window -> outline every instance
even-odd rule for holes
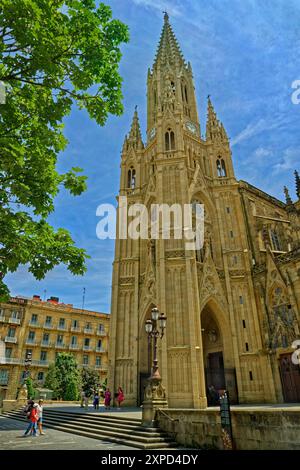
[[[101,357],[100,356],[96,356],[96,366],[100,367],[101,365]]]
[[[91,330],[91,323],[89,322],[87,323],[86,324],[86,329]]]
[[[136,183],[136,172],[134,168],[132,167],[128,170],[128,174],[127,187],[131,189],[135,189]]]
[[[51,325],[52,321],[52,317],[51,316],[47,316],[45,322],[46,325]]]
[[[272,243],[273,250],[276,251],[282,251],[282,249],[281,245],[280,240],[276,231],[274,230],[270,230],[271,239]]]
[[[242,320],[243,328],[246,328],[246,325],[245,320]]]
[[[40,360],[42,361],[46,361],[47,359],[47,352],[45,351],[41,351],[40,356]]]
[[[231,229],[230,233],[230,237],[233,238],[234,237],[233,232]]]
[[[89,356],[88,355],[84,355],[83,358],[83,365],[88,365],[89,361]]]
[[[60,318],[59,323],[59,327],[61,328],[65,328],[65,319],[64,318]]]
[[[63,344],[63,335],[57,335],[57,344]]]
[[[11,358],[12,356],[12,348],[6,348],[5,351],[5,357],[7,358]]]
[[[253,375],[252,371],[249,371],[249,375],[250,381],[253,381]]]
[[[31,319],[31,323],[32,323],[36,324],[37,323],[38,315],[36,314],[32,314]]]
[[[7,385],[9,376],[9,371],[6,369],[0,369],[0,385]]]
[[[229,215],[230,211],[230,207],[226,207],[226,211]]]
[[[249,351],[249,346],[247,342],[246,341],[245,346],[246,351]]]
[[[16,330],[17,329],[13,327],[9,327],[8,332],[8,337],[10,338],[14,338],[15,336]]]
[[[218,157],[217,162],[216,160],[217,172],[217,176],[220,177],[226,177],[227,175],[225,163],[223,159],[224,158]]]
[[[43,381],[44,379],[44,372],[39,372],[37,378],[38,381]]]
[[[174,150],[175,148],[175,136],[173,131],[169,128],[165,134],[165,150],[167,151]]]
[[[35,337],[35,331],[29,331],[28,338],[29,341],[34,341]]]
[[[102,345],[102,340],[98,340],[97,343],[97,348],[101,349]]]
[[[49,334],[48,333],[44,333],[43,336],[43,341],[44,343],[48,343],[49,341]]]
[[[73,345],[77,345],[77,336],[72,336],[71,340],[71,344]]]
[[[85,347],[89,347],[90,345],[90,339],[89,338],[85,338],[84,341],[84,345]]]
[[[105,331],[104,326],[103,324],[100,324],[98,328],[98,331],[102,333],[106,332]]]
[[[241,304],[245,303],[243,301],[243,296],[239,296],[239,303]]]
[[[19,319],[19,311],[17,310],[12,310],[11,313],[11,318],[14,319]]]
[[[72,325],[72,327],[76,328],[80,325],[79,324],[78,320],[73,320]]]

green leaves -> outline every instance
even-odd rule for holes
[[[56,167],[58,154],[66,148],[67,141],[63,134],[63,120],[70,112],[73,104],[86,109],[91,117],[100,125],[104,125],[109,114],[119,115],[123,112],[121,86],[122,80],[119,74],[119,64],[121,57],[120,45],[128,40],[128,27],[118,20],[112,18],[111,8],[101,3],[97,9],[94,0],[2,0],[0,14],[0,80],[4,82],[6,89],[6,103],[0,106],[0,273],[0,296],[7,292],[2,279],[6,272],[16,270],[19,264],[29,263],[30,270],[39,280],[58,263],[65,263],[74,274],[83,274],[86,255],[85,251],[76,248],[69,234],[61,229],[55,232],[46,222],[46,218],[54,209],[54,199],[62,185],[74,196],[80,195],[86,188],[86,177],[79,174],[82,170],[74,167],[65,174],[59,174]]]

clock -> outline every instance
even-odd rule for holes
[[[150,140],[154,138],[156,134],[156,131],[155,127],[151,129],[149,133],[149,136]]]
[[[187,121],[185,125],[186,125],[187,130],[188,130],[193,133],[195,134],[197,133],[197,129],[196,125],[192,122],[191,121]]]

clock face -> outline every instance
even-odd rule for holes
[[[194,123],[193,123],[189,121],[187,121],[186,124],[186,128],[191,132],[195,134],[196,134],[197,130],[197,129]]]
[[[150,139],[153,139],[156,134],[156,129],[154,128],[156,127],[152,128],[149,134]]]

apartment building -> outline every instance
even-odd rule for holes
[[[32,378],[39,387],[43,386],[49,365],[55,362],[56,355],[61,352],[70,352],[75,356],[78,366],[92,368],[99,373],[99,384],[103,383],[107,376],[108,364],[108,356],[107,358],[110,314],[74,308],[71,304],[60,303],[58,298],[52,297],[43,302],[39,296],[34,296],[30,299],[20,296],[11,298],[9,302],[0,304],[0,401],[4,399],[15,399],[18,391],[23,382],[26,373],[25,364],[26,356],[31,358],[30,372]]]

